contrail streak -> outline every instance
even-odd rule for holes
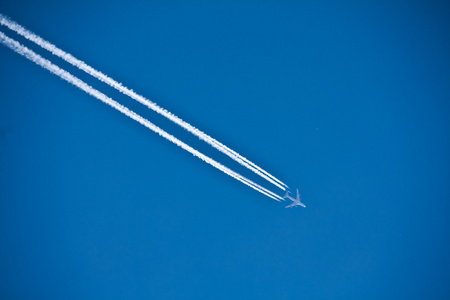
[[[121,92],[167,118],[185,129],[210,145],[239,163],[283,190],[285,190],[288,186],[278,179],[252,162],[208,135],[173,114],[162,108],[155,103],[129,89],[118,82],[74,57],[70,54],[65,52],[49,42],[45,40],[4,16],[0,13],[0,24],[5,26],[14,31],[20,35],[33,42],[69,63]]]
[[[0,42],[17,53],[25,57],[56,75],[98,99],[114,108],[132,119],[136,121],[185,150],[228,175],[238,180],[265,195],[277,201],[283,200],[283,198],[251,181],[196,150],[153,124],[149,121],[93,88],[68,72],[60,68],[48,60],[42,57],[18,42],[8,37],[2,32],[0,30]]]

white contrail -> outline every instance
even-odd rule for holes
[[[179,146],[193,155],[199,158],[218,169],[254,189],[277,201],[283,200],[283,198],[251,181],[196,150],[158,127],[129,109],[118,103],[71,74],[55,65],[48,60],[43,58],[31,50],[5,35],[4,33],[0,31],[0,41],[5,45],[19,54],[25,57],[63,79],[98,99],[114,108],[175,144]]]
[[[118,82],[74,57],[70,54],[65,52],[49,42],[45,40],[4,16],[0,13],[0,24],[5,26],[50,52],[89,74],[113,87],[119,91],[169,119],[173,122],[179,125],[188,131],[239,163],[283,190],[286,190],[287,185],[269,173],[239,154],[203,132],[173,114],[162,108],[155,103],[129,89]]]

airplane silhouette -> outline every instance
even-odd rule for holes
[[[286,208],[294,207],[298,206],[307,207],[299,200],[301,200],[300,195],[298,189],[297,190],[297,196],[298,197],[294,198],[290,196],[289,195],[290,191],[287,191],[284,197],[282,198],[289,199],[294,202],[293,203],[285,207]]]

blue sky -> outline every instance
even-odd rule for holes
[[[449,222],[450,170],[449,119],[450,79],[449,5],[443,1],[432,4],[406,1],[321,3],[294,1],[134,1],[130,4],[124,1],[1,1],[0,12],[44,38],[191,123],[280,178],[293,189],[299,188],[307,208],[284,209],[284,204],[271,200],[215,169],[5,47],[0,47],[0,246],[0,295],[5,299],[362,299],[448,299],[450,292]],[[211,157],[283,196],[282,192],[175,125],[2,27],[2,31]]]

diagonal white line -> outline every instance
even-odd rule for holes
[[[280,196],[262,187],[248,179],[224,166],[181,141],[153,124],[149,121],[93,88],[68,72],[60,68],[48,60],[42,57],[16,41],[8,37],[2,32],[0,30],[0,42],[14,51],[30,60],[77,87],[94,97],[109,105],[132,119],[136,121],[168,140],[197,157],[228,175],[238,180],[261,193],[277,201],[284,200]]]
[[[0,13],[0,24],[5,26],[50,52],[89,74],[113,87],[119,91],[144,105],[167,118],[185,129],[210,145],[239,163],[283,190],[285,190],[288,186],[271,174],[228,147],[173,114],[162,108],[155,103],[129,89],[101,72],[96,70],[82,61],[65,52],[49,42],[45,40],[4,16]]]

